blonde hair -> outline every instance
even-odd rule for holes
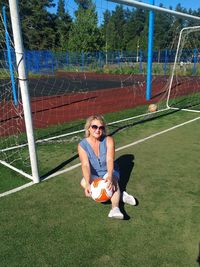
[[[91,125],[91,122],[94,120],[98,120],[105,128],[104,132],[103,130],[103,135],[106,135],[107,133],[106,127],[106,123],[104,117],[101,115],[93,115],[89,117],[88,117],[85,124],[85,136],[86,138],[89,137],[90,134],[89,129]]]

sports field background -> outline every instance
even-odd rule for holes
[[[200,143],[199,138],[200,124],[198,120],[125,149],[115,153],[121,168],[121,172],[124,178],[128,182],[126,188],[129,193],[133,193],[140,203],[137,207],[127,206],[121,207],[126,219],[122,221],[110,220],[107,216],[110,209],[110,204],[101,204],[85,198],[79,184],[82,175],[80,167],[34,186],[0,199],[1,204],[0,213],[1,218],[0,231],[1,238],[0,249],[0,261],[2,266],[112,266],[120,267],[127,266],[156,266],[184,266],[191,267],[199,265],[200,217],[200,209],[199,205],[200,197],[200,183],[199,179],[200,173],[199,157]],[[121,129],[115,129],[116,148],[129,144],[152,134],[190,120],[198,116],[192,113],[178,112],[147,121],[147,122],[125,127]],[[56,155],[53,151],[47,155],[51,159],[49,163],[57,160]],[[76,164],[79,159],[75,159],[70,165]],[[74,151],[74,155],[78,152]]]
[[[24,2],[19,7],[23,20],[22,27],[26,52],[18,65],[15,61],[13,39],[8,15],[8,26],[16,86],[19,103],[14,106],[12,89],[5,50],[5,23],[1,19],[2,24],[0,89],[1,108],[0,113],[0,146],[2,163],[8,162],[14,167],[27,173],[31,173],[30,159],[28,150],[23,107],[19,84],[21,75],[18,66],[27,56],[26,65],[31,109],[41,183],[37,184],[0,164],[0,267],[121,267],[200,267],[200,163],[199,159],[200,143],[199,135],[200,129],[200,113],[183,112],[182,108],[193,108],[200,112],[199,40],[195,32],[187,38],[182,38],[175,72],[172,81],[170,77],[172,73],[179,30],[191,22],[173,20],[167,39],[161,33],[154,45],[158,50],[153,53],[152,72],[152,89],[151,100],[146,100],[147,51],[145,51],[146,43],[145,28],[146,22],[142,25],[147,13],[141,14],[139,34],[133,38],[125,33],[126,41],[131,40],[130,47],[135,47],[137,51],[108,51],[116,47],[120,48],[122,43],[110,45],[105,33],[101,45],[97,39],[100,26],[102,31],[105,25],[102,18],[102,25],[84,25],[89,37],[93,38],[92,47],[89,43],[85,48],[71,47],[56,13],[45,20],[45,16],[38,9],[37,16],[30,14]],[[98,203],[85,197],[80,182],[82,175],[76,146],[84,136],[84,132],[78,133],[84,127],[85,119],[92,114],[103,114],[108,123],[137,115],[136,119],[127,120],[108,126],[110,135],[116,140],[116,159],[120,168],[121,177],[120,188],[137,197],[138,203],[136,207],[120,204],[120,208],[124,214],[125,220],[115,220],[107,217],[111,207],[110,203]],[[125,21],[134,22],[135,18],[123,12],[125,25]],[[42,40],[29,43],[34,34],[36,38],[43,32]],[[150,112],[149,107],[151,103],[157,104],[157,112]],[[169,106],[176,109],[165,110],[169,90],[170,96]],[[58,135],[69,134],[75,130],[75,135],[66,135],[58,139],[49,139]],[[102,2],[98,8],[103,12],[109,7]],[[111,28],[121,22],[116,20],[114,11]],[[107,51],[87,52],[85,50],[103,49],[103,42]],[[61,174],[46,180],[49,175],[54,175],[58,170]],[[57,37],[60,41],[58,47],[53,45]],[[99,30],[92,37],[94,26]],[[66,51],[66,45],[68,50],[81,51],[80,53]],[[51,18],[51,29],[47,27]],[[32,11],[37,9],[37,1]],[[66,41],[63,47],[61,38]],[[23,190],[21,186],[29,186]],[[58,1],[61,7],[63,1]],[[82,14],[81,19],[87,18]],[[90,13],[91,20],[94,14]]]

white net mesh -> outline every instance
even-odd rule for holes
[[[14,167],[20,168],[23,166],[24,170],[30,172],[30,165],[29,156],[27,148],[23,149],[19,149],[19,143],[26,143],[26,136],[24,132],[25,128],[23,110],[23,108],[18,88],[17,74],[15,62],[15,57],[12,39],[9,34],[10,30],[10,24],[8,20],[6,31],[6,21],[4,16],[0,16],[0,32],[1,36],[0,49],[0,57],[1,55],[0,64],[0,121],[1,119],[0,128],[0,159],[3,164],[5,163],[10,164]],[[18,149],[11,149],[15,147]],[[9,59],[10,56],[11,62]]]
[[[193,111],[200,112],[200,77],[199,79],[200,71],[200,35],[200,26],[196,26],[192,27],[184,28],[180,33],[179,42],[178,44],[176,56],[170,81],[168,100],[168,104],[171,108],[175,108],[189,110]]]
[[[172,44],[168,45],[171,49],[155,51],[152,69],[152,96],[150,101],[146,101],[146,83],[147,51],[141,49],[141,45],[148,41],[144,33],[134,45],[135,49],[129,50],[118,47],[111,48],[111,44],[115,45],[115,41],[111,37],[112,27],[111,10],[117,5],[106,1],[97,1],[96,5],[98,34],[95,28],[95,34],[80,33],[81,42],[85,41],[89,45],[90,36],[95,37],[100,33],[104,36],[104,45],[98,51],[98,47],[92,51],[73,51],[73,45],[80,40],[72,40],[74,36],[66,31],[67,45],[63,40],[63,48],[58,50],[56,41],[67,24],[64,22],[62,29],[55,28],[55,31],[48,31],[44,38],[44,26],[32,23],[32,18],[37,10],[32,10],[32,15],[23,14],[23,0],[20,4],[22,26],[25,48],[26,67],[28,72],[28,82],[33,122],[39,164],[40,176],[44,177],[64,167],[77,158],[77,142],[82,138],[85,119],[92,114],[104,114],[112,134],[139,123],[155,118],[158,113],[166,109],[166,102],[170,81],[169,77],[175,57],[176,38],[173,38]],[[0,53],[1,59],[1,78],[0,82],[1,92],[0,115],[1,122],[0,131],[1,160],[30,174],[30,166],[25,129],[23,108],[18,87],[16,64],[11,27],[8,21],[8,28],[11,47],[12,63],[14,70],[17,99],[17,104],[14,103],[13,94],[13,89],[10,76],[5,37],[5,29],[2,16],[0,24],[1,34],[1,49]],[[198,105],[198,98],[194,95],[198,92],[199,80],[197,76],[199,71],[199,51],[192,40],[190,46],[188,40],[181,43],[187,44],[187,57],[183,46],[180,50],[183,56],[178,56],[178,60],[184,63],[177,63],[177,67],[180,71],[173,75],[173,85],[169,97],[169,105],[179,105],[180,101],[176,100],[183,92],[186,86],[191,88],[191,94],[187,96],[187,101],[195,101]],[[66,1],[65,7],[76,23],[77,7]],[[156,112],[151,112],[148,107],[152,103],[156,104]],[[196,47],[196,60],[193,52]],[[142,15],[145,22],[145,11]],[[119,40],[126,37],[118,36]],[[186,63],[185,58],[191,61]],[[106,17],[106,12],[111,13]],[[188,39],[194,40],[195,36]],[[116,12],[120,12],[119,6]],[[192,72],[188,73],[188,67]],[[55,20],[53,15],[51,21]],[[37,46],[43,48],[38,50]],[[33,43],[36,37],[37,42]],[[92,32],[93,28],[88,31]]]

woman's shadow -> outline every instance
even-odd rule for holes
[[[115,163],[116,162],[119,168],[120,176],[119,184],[120,190],[121,192],[126,191],[126,188],[130,178],[131,173],[133,170],[134,166],[134,162],[135,158],[133,154],[125,154],[116,159]],[[123,202],[120,202],[120,208],[123,214],[124,214],[124,218],[125,220],[129,220],[130,218],[130,216],[126,213]],[[139,203],[137,199],[136,200],[136,205],[140,204]]]

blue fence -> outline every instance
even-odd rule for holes
[[[135,67],[139,68],[139,73],[143,73],[145,64],[147,63],[147,51],[137,50],[139,51],[111,51],[105,52],[103,51],[82,53],[74,52],[70,52],[36,51],[25,51],[27,70],[29,72],[39,74],[46,73],[50,74],[54,74],[56,70],[72,70],[85,71],[92,70],[101,69],[106,66],[119,67],[128,66]],[[153,63],[158,63],[162,64],[163,74],[166,74],[168,65],[174,63],[176,50],[159,50],[153,52]],[[180,62],[193,64],[193,75],[196,71],[196,66],[200,61],[200,49],[194,49],[188,50],[182,51]],[[5,50],[4,55],[5,64],[8,68],[7,54]],[[15,64],[15,58],[14,51],[12,51],[12,56],[13,64]]]

